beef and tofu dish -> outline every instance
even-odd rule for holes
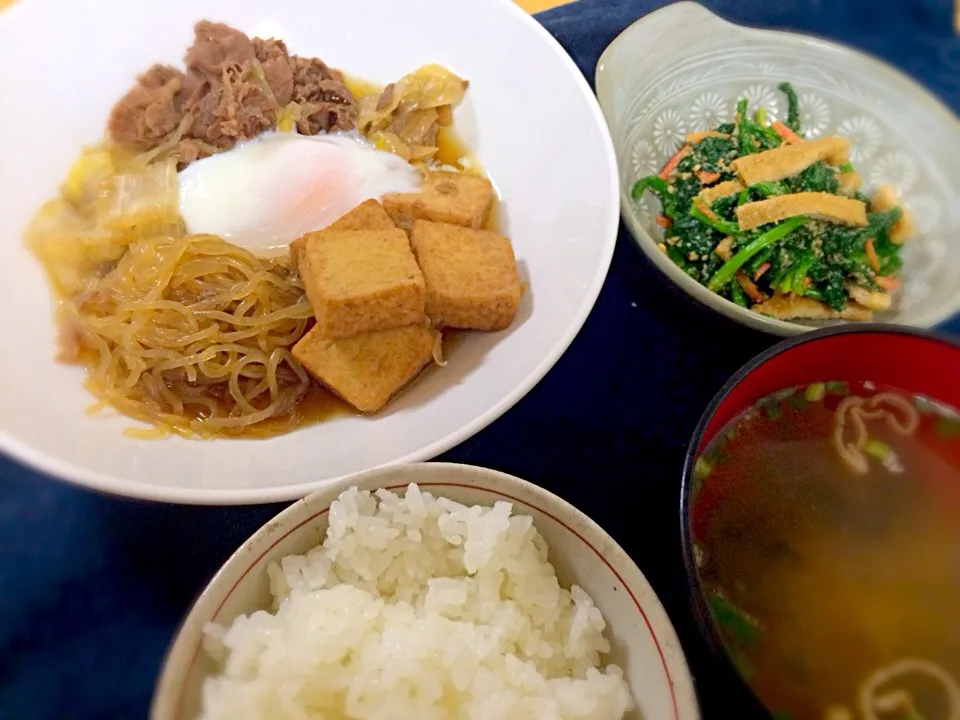
[[[363,413],[377,413],[428,365],[442,362],[442,331],[451,330],[498,331],[511,325],[523,294],[511,242],[496,230],[495,189],[453,131],[453,109],[463,98],[469,83],[440,65],[426,65],[382,88],[351,79],[319,59],[291,54],[282,40],[254,38],[226,25],[201,21],[181,68],[159,64],[147,70],[111,111],[104,141],[81,152],[56,196],[38,211],[27,231],[27,245],[44,266],[58,296],[59,358],[86,367],[86,383],[101,407],[110,406],[149,426],[128,431],[137,436],[269,436],[290,430],[348,406]]]
[[[797,95],[788,83],[779,86],[788,99],[788,118],[769,122],[763,107],[751,115],[745,98],[738,103],[735,121],[710,130],[688,133],[682,146],[658,174],[639,179],[631,190],[635,200],[649,190],[657,195],[662,209],[655,222],[665,231],[660,249],[684,272],[714,292],[745,308],[780,319],[824,319],[870,320],[874,312],[890,308],[899,284],[902,245],[913,232],[911,220],[892,187],[882,186],[869,197],[860,192],[861,178],[848,160],[849,142],[845,137],[804,138]]]

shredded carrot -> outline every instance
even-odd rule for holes
[[[777,134],[784,139],[782,140],[789,145],[793,145],[799,142],[803,142],[803,138],[798,135],[792,130],[778,120],[774,120],[770,125]]]
[[[757,269],[754,273],[753,278],[754,280],[758,280],[772,265],[768,262],[763,262]]]
[[[720,175],[719,173],[700,170],[695,173],[698,180],[705,185],[709,185],[715,182],[719,179]]]
[[[761,302],[765,299],[764,296],[758,288],[743,271],[738,271],[735,277],[742,288],[751,300],[757,303]]]
[[[865,251],[870,265],[874,271],[880,271],[880,262],[875,250],[872,238],[865,241]]]
[[[659,173],[658,176],[662,179],[666,180],[670,174],[677,166],[681,159],[687,155],[691,150],[690,145],[684,145],[670,158]]]
[[[896,278],[888,276],[878,276],[873,280],[876,284],[885,290],[890,291],[896,290],[899,287],[900,283]]]
[[[701,212],[713,220],[718,220],[716,215],[711,208],[707,206],[703,199],[696,196],[693,201],[694,206]]]
[[[659,226],[665,228],[669,228],[672,224],[670,219],[662,215],[655,216],[655,223]]]

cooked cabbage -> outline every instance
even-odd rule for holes
[[[155,232],[167,226],[175,226],[181,224],[176,165],[174,161],[168,160],[152,164],[140,171],[120,173],[114,176],[112,186],[103,206],[101,217],[103,226],[112,231],[128,233],[134,231],[138,238],[143,236],[143,230],[148,228]]]
[[[440,129],[452,124],[452,108],[463,99],[468,83],[442,66],[431,64],[422,67],[385,87],[379,95],[374,94],[361,97],[359,101],[358,131],[378,148],[391,152],[411,162],[428,163],[435,158],[437,151],[437,135]]]
[[[78,160],[71,166],[58,198],[48,202],[37,212],[26,231],[26,244],[43,264],[59,292],[68,297],[85,291],[112,267],[132,241],[162,233],[178,236],[183,232],[179,210],[176,168],[172,161],[160,162],[145,167],[132,164],[128,158],[104,148],[86,149]]]
[[[68,171],[67,177],[61,187],[61,194],[63,198],[75,206],[80,207],[85,206],[107,193],[113,177],[117,172],[117,165],[111,152],[102,148],[85,148],[80,157],[73,163]]]
[[[26,231],[26,239],[28,246],[44,266],[58,292],[67,296],[78,294],[89,288],[100,274],[99,269],[105,267],[119,259],[128,244],[123,237],[100,228],[94,219],[86,216],[66,200],[56,199],[45,204],[35,215]]]

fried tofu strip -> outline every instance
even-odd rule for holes
[[[842,319],[856,321],[869,321],[872,317],[872,311],[855,302],[851,302],[841,311],[837,311],[825,304],[807,297],[799,296],[792,294],[778,294],[771,299],[753,306],[752,311],[784,320],[797,319],[824,320],[829,319]]]
[[[871,310],[884,310],[889,309],[892,299],[890,293],[883,291],[873,291],[849,282],[844,284],[848,295],[857,303]]]
[[[687,144],[696,144],[709,137],[725,138],[729,138],[730,135],[713,130],[705,130],[701,131],[694,131],[689,133],[684,137]]]
[[[709,209],[716,200],[720,198],[725,197],[741,192],[744,188],[742,184],[735,180],[728,180],[708,188],[704,188],[695,198],[695,202],[698,206]]]
[[[867,224],[866,207],[862,201],[821,192],[805,192],[793,194],[777,196],[739,206],[736,210],[740,230],[750,230],[766,224],[780,221],[795,216],[807,216],[842,224],[862,226]]]
[[[714,252],[718,257],[726,262],[732,257],[732,237],[726,237],[714,248]]]
[[[847,172],[845,173],[841,173],[837,176],[840,184],[839,187],[839,192],[842,194],[852,195],[859,189],[862,183],[862,180],[859,174],[855,172]]]
[[[891,185],[882,185],[876,190],[872,200],[871,207],[872,211],[886,211],[900,205],[902,216],[890,228],[889,236],[891,241],[897,244],[901,244],[915,234],[915,227],[913,221],[912,214],[900,204],[898,193]]]
[[[819,161],[824,160],[831,165],[838,166],[848,161],[849,149],[849,140],[841,137],[831,137],[805,141],[795,144],[786,144],[776,148],[738,158],[731,163],[731,167],[740,177],[743,183],[748,186],[761,182],[774,182],[793,176]]]

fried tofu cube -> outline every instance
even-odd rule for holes
[[[317,326],[312,329],[292,348],[292,354],[304,367],[334,393],[363,413],[375,413],[381,409],[431,361],[439,333],[422,324],[418,324],[358,335],[348,338],[333,340],[322,336]]]
[[[513,251],[509,239],[495,232],[421,220],[415,220],[411,232],[411,245],[424,276],[427,290],[426,312],[436,326],[491,331],[504,329],[511,323],[518,309],[522,293]]]
[[[426,173],[419,193],[398,193],[383,195],[383,207],[398,227],[410,228],[416,218],[476,228],[484,227],[488,219],[494,198],[492,184],[485,178],[460,172],[442,171],[431,171]]]
[[[423,322],[426,296],[424,279],[413,254],[406,234],[401,230],[394,228],[383,230],[340,231],[324,231],[313,234],[308,238],[301,262],[300,276],[317,320],[320,336],[328,338],[341,338]]]
[[[373,229],[393,229],[395,225],[377,200],[368,199],[319,232],[328,231],[366,230]],[[307,240],[313,233],[307,233],[291,242],[289,247],[291,260],[294,268],[298,268]]]

